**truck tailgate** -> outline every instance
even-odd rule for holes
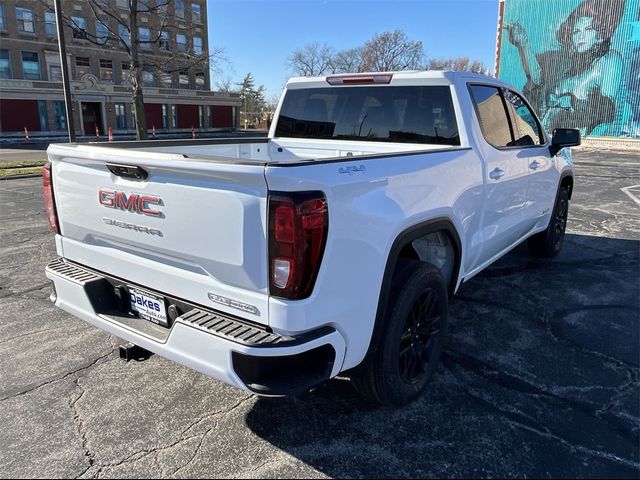
[[[161,293],[166,293],[202,305],[264,324],[268,324],[267,254],[266,235],[267,187],[262,164],[239,164],[193,160],[180,155],[89,146],[51,145],[47,152],[51,161],[55,199],[62,237],[59,241],[60,254],[68,259]],[[108,165],[138,166],[149,175],[146,179],[126,178],[109,170]]]

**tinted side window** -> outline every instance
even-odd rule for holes
[[[483,134],[488,143],[496,147],[503,147],[512,146],[512,138],[511,129],[504,103],[502,97],[498,88],[494,87],[478,85],[471,85],[469,88],[474,102]]]
[[[539,124],[530,108],[525,102],[521,96],[511,91],[506,91],[505,96],[507,103],[513,114],[514,122],[514,133],[515,139],[513,144],[518,146],[539,145],[544,143],[544,138]]]
[[[284,99],[275,133],[276,137],[287,137],[354,140],[452,145],[460,145],[457,123],[450,88],[445,86],[379,86],[365,87],[347,86],[345,87],[297,89],[288,90]]]

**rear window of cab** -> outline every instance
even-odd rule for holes
[[[274,136],[313,139],[330,139],[431,144],[459,146],[460,140],[450,87],[446,86],[346,86],[342,87],[297,89],[286,91]]]

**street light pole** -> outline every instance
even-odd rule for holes
[[[76,141],[75,131],[73,118],[71,94],[70,87],[68,69],[68,65],[66,57],[66,50],[64,34],[62,11],[60,0],[54,0],[57,32],[63,84],[63,89],[65,101],[65,105],[67,120],[69,142],[72,143]]]

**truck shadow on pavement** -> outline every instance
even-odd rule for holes
[[[398,409],[375,406],[360,399],[346,379],[337,378],[301,399],[258,399],[246,417],[246,423],[253,432],[278,448],[281,454],[271,460],[281,474],[344,477],[468,477],[557,476],[637,477],[640,470],[639,369],[639,241],[567,234],[562,254],[552,260],[535,259],[521,246],[463,286],[452,303],[449,339],[440,369],[425,394],[411,405]],[[303,461],[311,470],[301,472],[290,457]]]

